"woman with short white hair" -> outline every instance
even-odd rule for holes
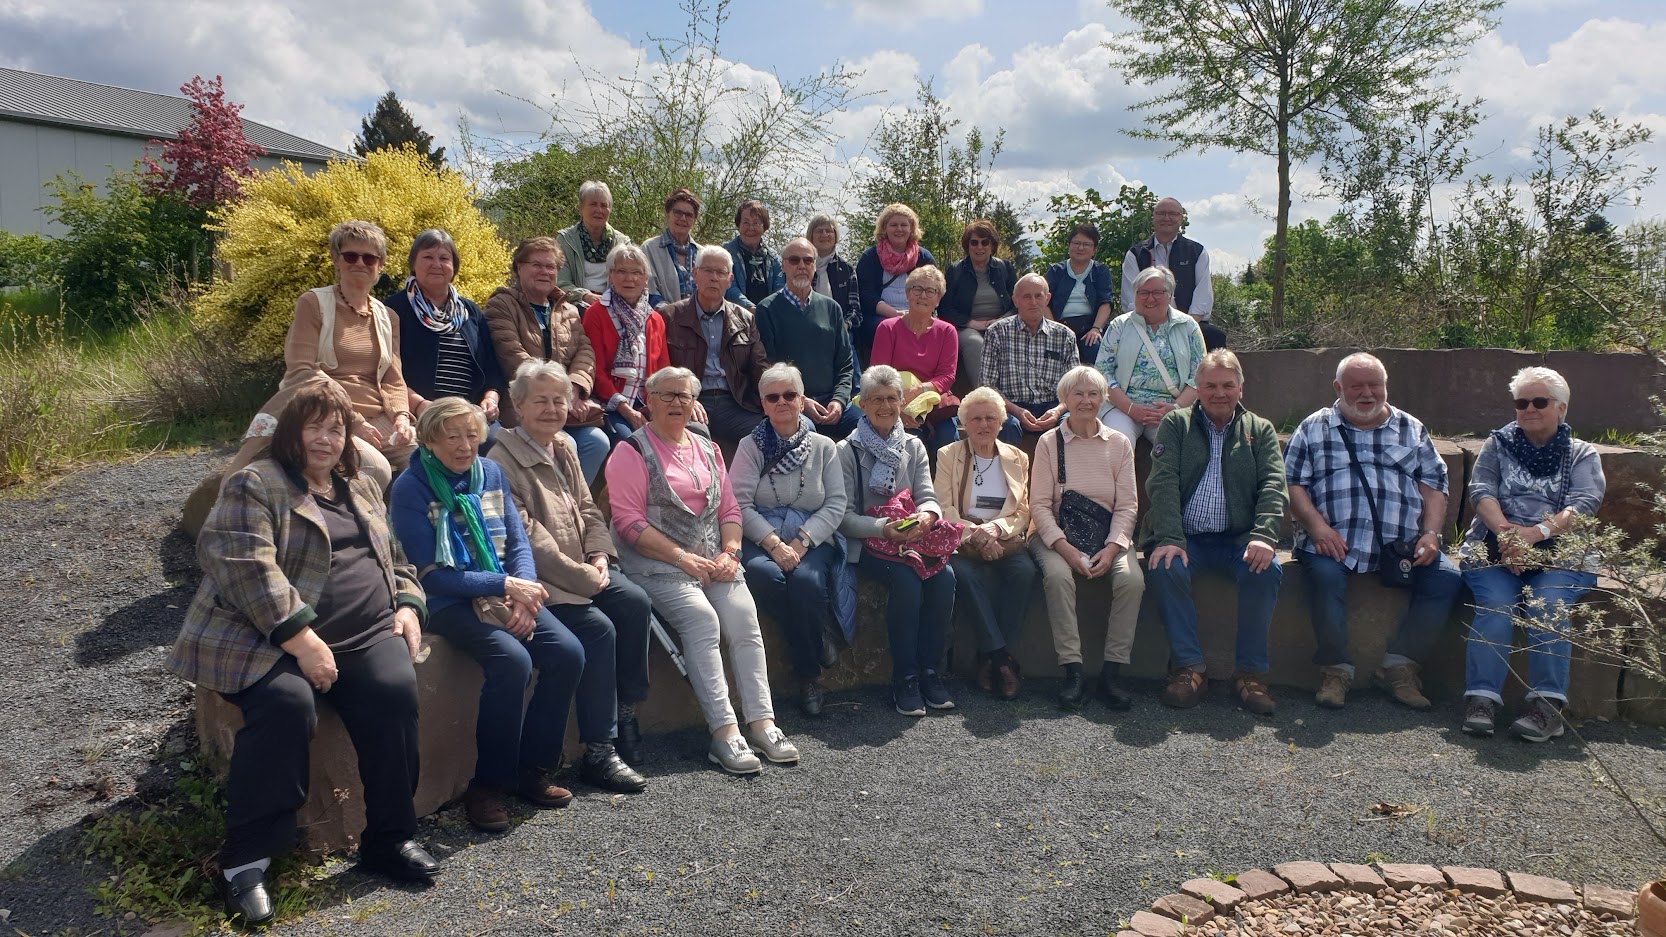
[[[1105,377],[1093,367],[1082,365],[1069,370],[1058,382],[1058,396],[1068,415],[1055,430],[1042,434],[1036,445],[1031,490],[1031,512],[1035,533],[1028,546],[1040,569],[1058,662],[1065,671],[1058,702],[1062,709],[1079,709],[1087,699],[1076,600],[1078,576],[1091,580],[1110,575],[1112,599],[1097,690],[1110,709],[1127,710],[1132,700],[1116,680],[1121,667],[1129,661],[1145,582],[1139,565],[1131,559],[1137,504],[1133,446],[1127,437],[1099,423],[1097,415],[1107,393]]]
[[[1115,317],[1104,332],[1095,365],[1108,382],[1105,402],[1099,417],[1109,427],[1134,443],[1141,434],[1155,444],[1158,423],[1169,410],[1188,407],[1197,400],[1196,371],[1206,351],[1202,330],[1195,319],[1171,305],[1176,282],[1168,268],[1156,264],[1135,275],[1133,286],[1135,308]]]
[[[759,382],[766,419],[738,444],[732,481],[743,519],[743,564],[755,598],[786,636],[795,674],[802,685],[801,708],[811,717],[822,715],[825,691],[818,681],[823,668],[831,665],[837,656],[836,631],[848,640],[854,633],[854,588],[848,588],[850,602],[840,603],[840,583],[848,574],[843,537],[837,532],[848,503],[834,441],[818,432],[802,412],[804,395],[802,376],[795,366],[781,362],[766,369]]]
[[[606,258],[607,288],[583,314],[583,327],[595,356],[596,368],[593,395],[604,411],[603,428],[615,446],[644,424],[645,385],[649,376],[670,365],[664,319],[655,313],[650,303],[649,284],[651,278],[647,256],[638,246],[627,243],[615,245]]]
[[[800,753],[775,724],[764,648],[754,601],[746,586],[741,563],[742,517],[720,450],[708,439],[688,430],[700,386],[699,378],[686,368],[666,367],[648,379],[648,421],[615,449],[605,469],[615,539],[623,569],[649,596],[662,618],[678,632],[690,682],[712,734],[707,759],[731,773],[750,774],[762,770],[756,752],[773,763],[796,764]],[[720,647],[727,645],[747,727],[743,733],[731,702]]]
[[[1510,726],[1511,733],[1529,742],[1545,742],[1564,733],[1561,709],[1566,703],[1572,650],[1566,635],[1569,607],[1596,584],[1595,572],[1554,556],[1555,538],[1575,526],[1579,516],[1595,516],[1607,488],[1599,454],[1588,441],[1574,439],[1566,421],[1570,389],[1562,374],[1545,367],[1528,367],[1516,372],[1509,385],[1517,419],[1490,434],[1476,462],[1467,493],[1476,515],[1461,549],[1463,578],[1474,594],[1474,614],[1466,649],[1466,707],[1461,728],[1471,735],[1491,736],[1509,669],[1516,623],[1521,620],[1527,637],[1528,688],[1521,715]]]
[[[615,229],[608,223],[613,205],[610,188],[602,181],[587,180],[578,188],[579,221],[555,236],[565,260],[558,272],[558,288],[576,308],[585,309],[600,301],[610,282],[611,267],[607,260],[614,247],[635,244],[630,237]],[[657,292],[644,256],[645,288],[649,293]]]

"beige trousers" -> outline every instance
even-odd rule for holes
[[[1077,577],[1081,575],[1058,552],[1042,543],[1039,537],[1032,537],[1028,548],[1042,571],[1043,586],[1058,664],[1083,663],[1077,609]],[[1144,587],[1144,578],[1139,564],[1132,560],[1129,552],[1122,552],[1110,570],[1112,600],[1104,647],[1104,661],[1126,664],[1130,659]]]

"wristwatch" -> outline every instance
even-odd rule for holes
[[[1437,539],[1437,544],[1444,544],[1444,540],[1440,532],[1432,529],[1424,529],[1420,531],[1420,537],[1426,535],[1433,536]]]
[[[1544,539],[1549,539],[1552,535],[1550,527],[1544,523],[1537,524],[1537,529],[1541,534]]]

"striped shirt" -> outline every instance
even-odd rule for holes
[[[472,355],[466,339],[456,330],[437,335],[436,365],[433,385],[435,398],[453,396],[473,401],[482,377],[481,370]]]

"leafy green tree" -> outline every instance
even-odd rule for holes
[[[362,158],[372,152],[389,149],[397,149],[407,144],[411,145],[438,169],[445,168],[445,147],[433,148],[433,137],[419,126],[391,89],[379,99],[371,114],[361,121],[361,133],[354,139],[354,152]]]
[[[1218,147],[1276,158],[1278,183],[1270,317],[1274,329],[1283,327],[1292,163],[1312,157],[1344,127],[1369,127],[1385,113],[1400,113],[1429,96],[1426,86],[1493,25],[1501,0],[1108,0],[1108,5],[1132,22],[1133,28],[1108,42],[1114,66],[1137,82],[1157,86],[1156,94],[1134,106],[1151,117],[1133,136],[1172,143],[1175,152]]]
[[[1000,237],[1001,244],[1000,253],[1013,264],[1019,275],[1030,272],[1036,268],[1040,259],[1033,242],[1015,208],[1004,200],[998,200],[987,218],[995,227]]]
[[[947,104],[935,95],[929,82],[919,84],[916,106],[887,118],[877,127],[871,146],[874,161],[853,183],[856,206],[849,219],[851,256],[872,245],[874,224],[886,204],[906,203],[921,217],[920,241],[944,267],[962,257],[960,239],[966,223],[995,214],[999,201],[989,189],[989,175],[1002,148],[1004,131],[998,131],[988,144],[979,128],[968,129],[963,145],[951,141],[961,122],[953,117]],[[1014,215],[1023,207],[1007,206]]]
[[[1124,185],[1120,187],[1114,201],[1107,202],[1097,189],[1089,188],[1079,195],[1067,194],[1050,198],[1048,209],[1055,217],[1044,230],[1039,244],[1042,262],[1050,264],[1067,259],[1070,231],[1081,223],[1092,223],[1101,235],[1095,257],[1119,272],[1124,255],[1135,242],[1149,235],[1152,229],[1152,214],[1157,198],[1147,187]]]

